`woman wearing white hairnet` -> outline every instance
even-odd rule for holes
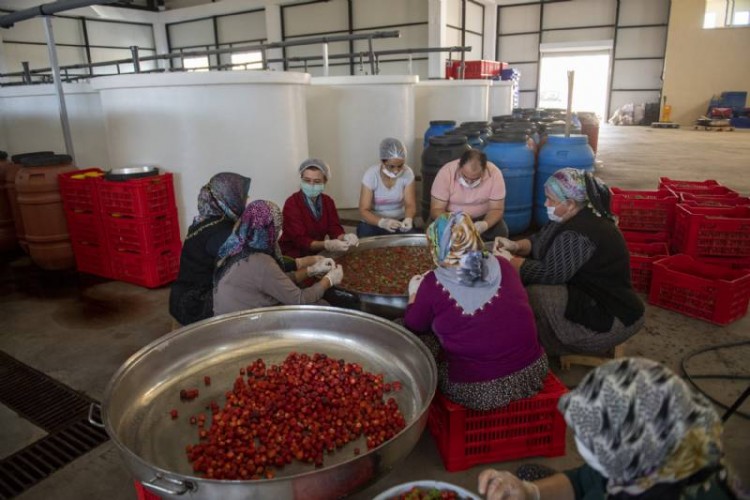
[[[287,199],[283,208],[283,231],[279,244],[284,256],[299,258],[313,255],[323,250],[331,252],[342,252],[359,243],[355,234],[347,234],[340,223],[334,200],[323,193],[325,186],[331,175],[330,167],[321,160],[309,157],[299,165],[300,190]]]
[[[417,209],[415,177],[411,168],[405,164],[406,149],[402,142],[394,138],[384,138],[380,144],[380,163],[367,169],[363,177],[359,205],[361,220],[357,228],[357,237],[364,237],[399,233],[413,232],[413,220]]]

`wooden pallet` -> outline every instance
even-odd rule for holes
[[[569,370],[571,365],[579,365],[596,367],[614,359],[620,358],[624,356],[624,345],[622,344],[615,347],[611,356],[605,355],[600,356],[590,355],[566,355],[560,356],[560,361],[562,369]]]
[[[680,127],[680,125],[679,124],[671,122],[653,122],[651,125],[652,128],[657,128],[676,129]]]

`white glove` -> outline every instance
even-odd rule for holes
[[[325,274],[331,271],[336,265],[334,260],[330,258],[324,258],[307,268],[307,272],[308,276],[317,276]]]
[[[348,250],[350,245],[348,242],[342,240],[334,239],[324,240],[324,247],[326,251],[335,252],[344,252]]]
[[[521,480],[510,472],[488,469],[480,473],[478,480],[478,490],[480,494],[486,495],[486,500],[499,500],[503,499],[522,500],[540,500],[540,489],[533,483]]]
[[[410,297],[416,294],[424,278],[424,274],[419,274],[413,276],[410,280],[408,286],[408,294]]]
[[[388,218],[381,218],[378,222],[378,227],[386,230],[392,233],[401,228],[402,225],[400,221],[394,219]]]
[[[501,248],[502,249],[493,249],[493,255],[498,256],[504,258],[509,261],[513,258],[513,255],[505,249]]]
[[[356,234],[352,233],[347,233],[343,235],[343,241],[347,242],[350,246],[358,246],[359,242],[359,240]]]
[[[413,222],[412,218],[408,217],[405,217],[401,223],[400,231],[402,232],[406,232],[410,231],[413,227]]]
[[[494,243],[493,252],[496,248],[497,250],[504,249],[513,254],[517,253],[519,249],[518,243],[508,239],[504,237],[495,237]]]
[[[342,265],[336,265],[333,269],[326,274],[324,278],[327,278],[331,284],[332,287],[337,285],[341,283],[344,275]]]
[[[487,222],[483,221],[478,221],[474,223],[475,227],[480,234],[486,232],[489,227]]]

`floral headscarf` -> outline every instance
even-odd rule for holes
[[[627,358],[611,361],[590,372],[574,390],[560,398],[559,408],[577,438],[593,456],[602,472],[608,478],[607,491],[610,496],[619,494],[638,495],[658,484],[678,483],[700,471],[713,469],[726,475],[721,466],[722,453],[721,438],[722,427],[719,417],[707,399],[690,388],[683,380],[661,364],[642,358]]]
[[[426,233],[429,247],[433,261],[438,267],[435,272],[436,278],[465,311],[470,314],[480,308],[496,294],[501,282],[500,268],[497,260],[484,250],[484,244],[470,217],[462,212],[443,213],[428,226]]]
[[[217,267],[214,280],[216,284],[233,263],[253,253],[264,253],[272,256],[281,263],[281,254],[278,244],[278,237],[282,228],[283,219],[281,210],[275,203],[265,200],[257,200],[248,204],[234,228],[233,232],[219,250]]]
[[[590,172],[573,168],[563,168],[552,174],[545,182],[545,192],[552,195],[560,201],[571,200],[584,204],[598,216],[614,220],[614,216],[611,212],[609,188]]]
[[[198,214],[194,219],[188,232],[189,238],[199,225],[208,219],[220,217],[226,218],[235,222],[243,212],[250,187],[251,179],[235,173],[224,172],[215,175],[201,189],[198,196]]]

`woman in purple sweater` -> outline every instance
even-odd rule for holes
[[[439,388],[444,395],[454,402],[474,410],[488,410],[502,407],[515,400],[531,397],[541,389],[548,370],[547,358],[537,339],[534,317],[517,271],[504,259],[490,255],[485,251],[481,237],[469,217],[460,212],[442,214],[427,229],[428,245],[437,268],[421,276],[415,276],[409,284],[409,302],[404,320],[405,326],[420,336],[437,358],[439,370]]]

